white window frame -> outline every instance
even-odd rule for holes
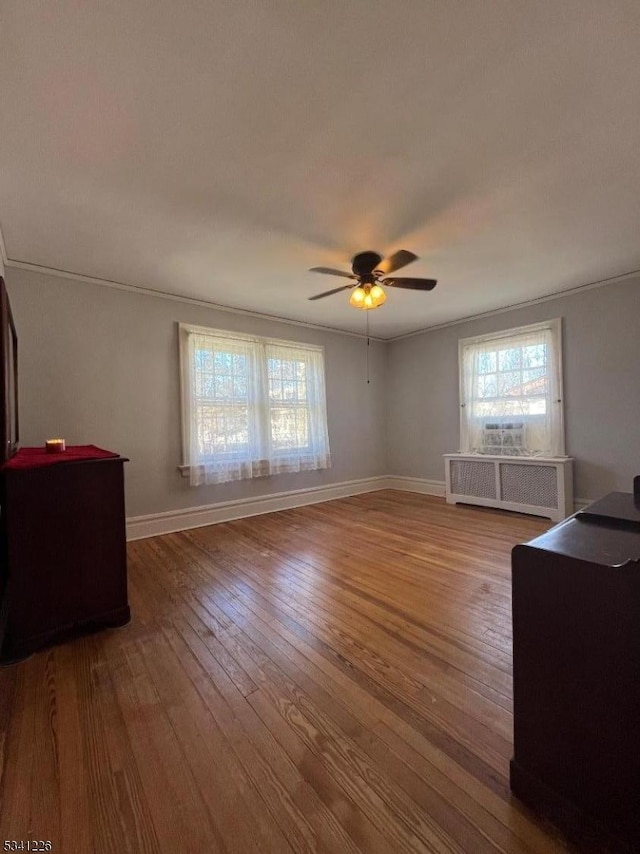
[[[188,477],[191,471],[190,458],[190,447],[191,435],[190,431],[191,413],[190,405],[191,367],[189,360],[189,347],[188,340],[191,333],[214,336],[218,338],[227,338],[231,341],[244,341],[264,346],[271,345],[298,350],[305,350],[320,353],[322,358],[323,381],[324,380],[325,352],[324,346],[295,341],[248,334],[178,322],[181,416],[182,458],[182,465],[178,467],[184,477]],[[293,449],[272,449],[272,455],[283,457],[298,455],[301,460],[313,455],[313,448],[309,444]],[[224,456],[231,461],[237,458],[232,452]],[[327,423],[326,398],[325,392],[325,401],[324,418]],[[255,460],[256,463],[265,463],[265,460]],[[329,457],[329,448],[327,443],[327,454]],[[202,460],[203,465],[209,461]]]
[[[558,441],[558,457],[565,457],[564,395],[563,390],[562,335],[562,318],[554,318],[549,320],[458,340],[458,350],[460,440],[461,452],[468,453],[464,449],[468,447],[468,420],[465,416],[464,381],[464,352],[466,347],[476,344],[499,343],[504,339],[543,330],[550,330],[552,338],[552,344],[558,370],[558,395],[555,402],[559,404],[558,427],[559,432]],[[526,421],[533,416],[518,416],[511,419]]]

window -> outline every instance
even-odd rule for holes
[[[189,467],[191,484],[217,483],[279,473],[326,468],[330,466],[326,413],[323,348],[291,342],[261,338],[180,324],[180,338],[184,463]]]
[[[561,348],[561,324],[560,319],[459,341],[461,427],[461,452],[505,455],[550,456],[564,456],[564,435],[562,405]]]

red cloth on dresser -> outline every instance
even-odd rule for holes
[[[69,446],[64,452],[56,453],[47,453],[44,447],[22,448],[2,466],[2,470],[30,469],[42,467],[60,463],[87,460],[94,460],[107,458],[120,457],[118,453],[105,450],[93,445],[80,445],[78,446]]]

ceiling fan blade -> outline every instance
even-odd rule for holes
[[[331,268],[323,267],[313,267],[315,268],[310,268],[309,272],[314,272],[339,276],[348,278],[353,279],[357,278],[351,273]]]
[[[429,291],[434,289],[438,281],[433,279],[411,278],[397,278],[384,279],[379,283],[386,286],[425,291]]]
[[[387,275],[417,260],[418,256],[413,253],[406,250],[400,250],[382,260],[382,262],[376,266],[376,271],[380,271],[382,274]]]
[[[353,286],[351,285],[339,287],[316,295],[308,298],[310,300],[315,300],[323,298],[345,290],[350,290]]]

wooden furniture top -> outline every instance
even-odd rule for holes
[[[640,562],[640,526],[624,519],[603,517],[598,514],[596,505],[596,514],[578,513],[526,544],[515,548],[536,548],[610,567],[622,567]],[[612,511],[627,512],[633,505],[633,495],[624,493],[611,493],[616,497],[609,502],[604,500],[595,504]],[[626,496],[622,500],[617,496]]]

